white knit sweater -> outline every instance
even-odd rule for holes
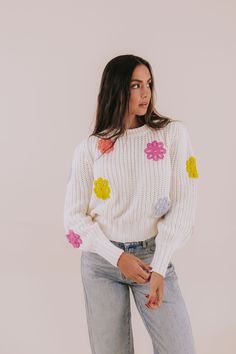
[[[141,241],[156,235],[156,248],[151,264],[152,270],[165,277],[167,267],[175,250],[183,246],[192,234],[194,228],[198,196],[198,174],[192,145],[186,125],[180,121],[174,121],[163,128],[156,130],[144,125],[140,127],[127,129],[124,135],[120,137],[113,144],[114,138],[107,140],[93,136],[84,138],[75,148],[73,155],[71,168],[67,184],[64,209],[64,227],[69,241],[73,246],[85,251],[95,252],[117,267],[117,262],[123,251],[108,240],[123,242]]]

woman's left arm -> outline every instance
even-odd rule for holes
[[[166,271],[171,258],[176,249],[181,248],[191,236],[193,232],[198,201],[198,173],[196,165],[196,161],[189,133],[185,123],[178,121],[172,123],[171,134],[170,156],[171,164],[171,182],[170,191],[171,207],[165,216],[158,221],[158,233],[155,239],[156,247],[152,261],[150,265],[153,271],[158,273],[165,277]]]

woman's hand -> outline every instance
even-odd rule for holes
[[[148,308],[153,309],[155,309],[161,306],[163,297],[164,287],[164,277],[160,274],[156,272],[153,271],[151,274],[150,281],[150,293],[145,296],[148,298],[148,302],[145,304]]]
[[[152,268],[147,264],[143,261],[134,255],[128,252],[123,252],[120,257],[117,263],[117,265],[126,278],[127,278],[139,284],[143,284],[148,282],[151,274],[149,273]]]

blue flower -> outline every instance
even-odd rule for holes
[[[171,205],[170,201],[167,197],[163,197],[158,199],[155,205],[155,215],[156,217],[160,217],[164,215],[169,210]]]

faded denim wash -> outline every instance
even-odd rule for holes
[[[144,324],[151,338],[154,354],[196,354],[193,335],[190,321],[185,302],[182,296],[174,266],[172,262],[169,263],[164,282],[164,291],[162,305],[156,309],[150,309],[145,306],[147,299],[144,294],[149,294],[150,286],[149,282],[142,284],[138,284],[133,281],[126,278],[121,272],[119,268],[114,266],[109,262],[99,255],[93,252],[87,252],[83,251],[81,255],[81,274],[84,293],[88,331],[92,354],[134,354],[134,347],[131,318],[130,301],[130,289],[132,292],[134,301],[140,314]],[[143,241],[121,243],[123,242],[109,241],[127,252],[131,253],[138,257],[148,264],[151,263],[155,249],[155,236]]]

